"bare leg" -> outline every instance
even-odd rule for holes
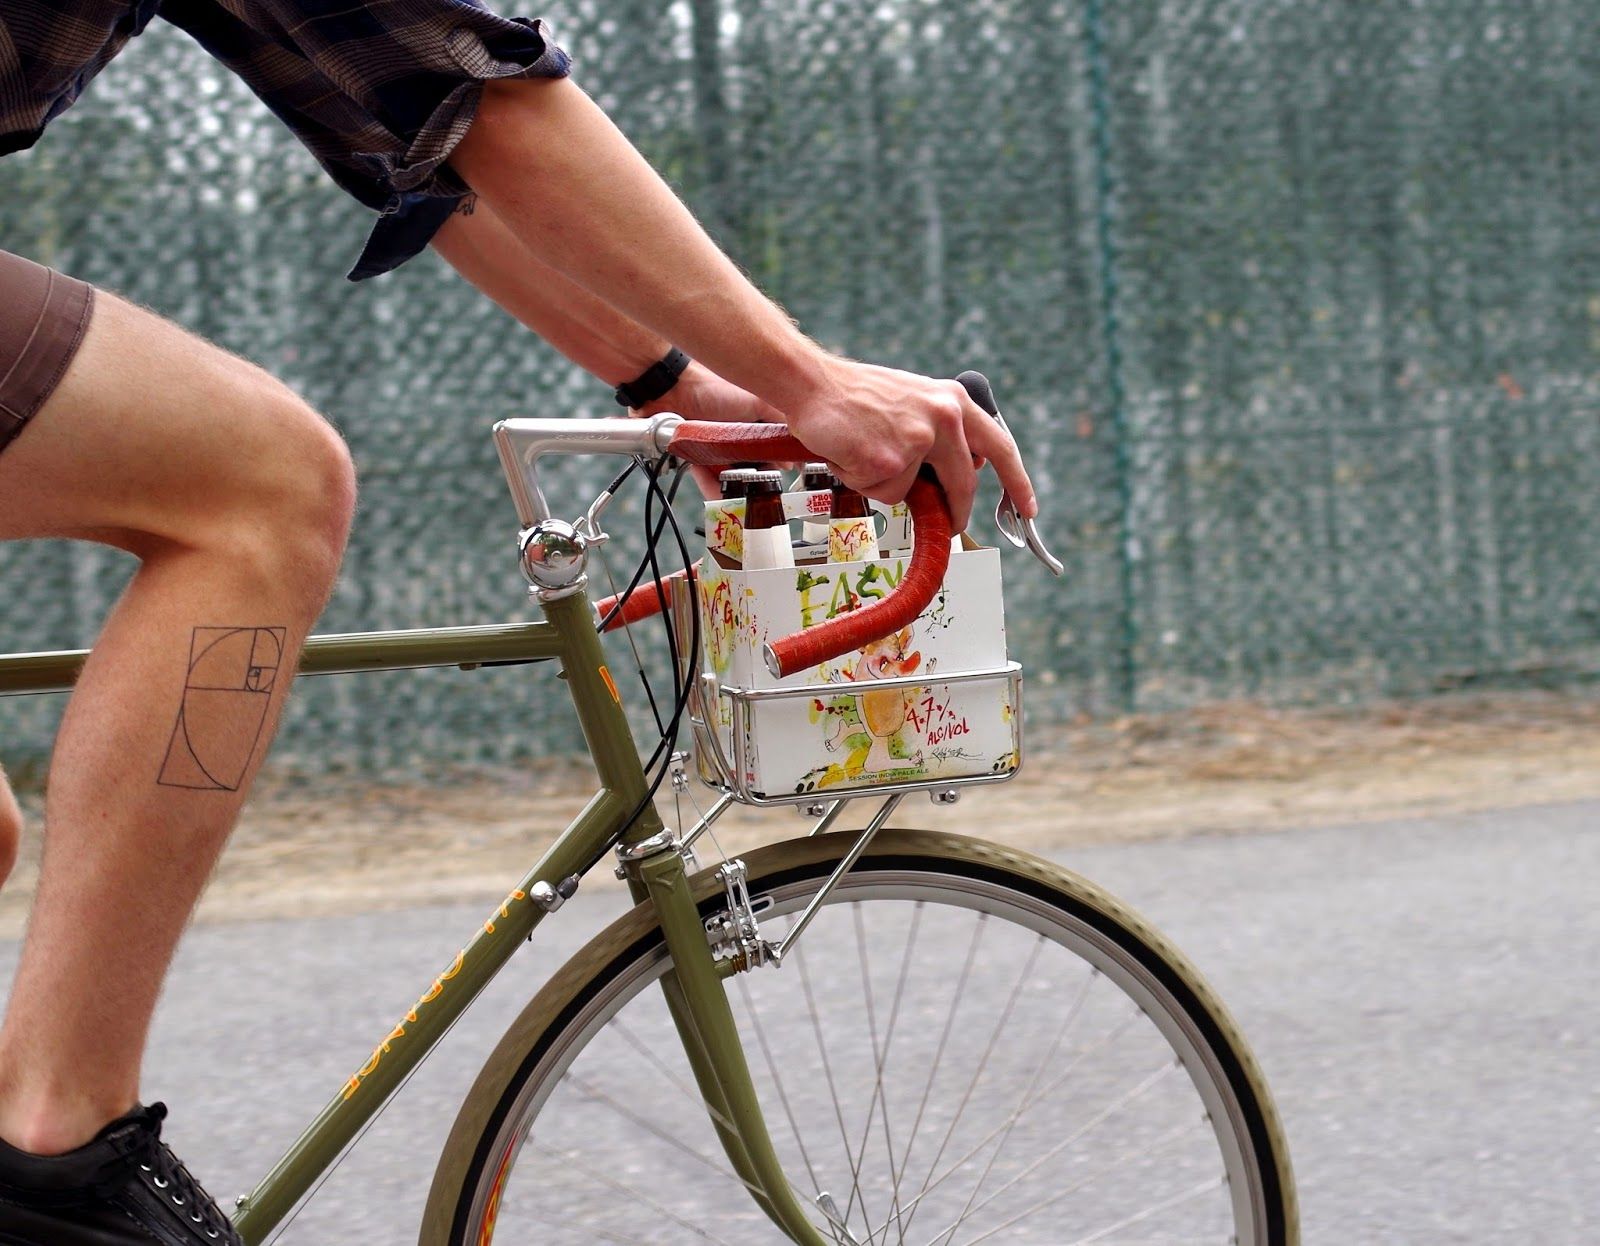
[[[21,812],[8,783],[3,767],[0,767],[0,887],[6,881],[15,865],[17,859],[23,825]]]
[[[76,1147],[136,1102],[147,1029],[171,955],[272,735],[301,643],[332,587],[354,500],[349,459],[333,431],[269,375],[139,309],[102,293],[85,341],[54,395],[0,460],[0,538],[59,536],[104,541],[138,554],[142,566],[106,624],[69,705],[56,743],[45,810],[46,845],[30,928],[0,1037],[0,1137],[25,1150],[48,1155]]]

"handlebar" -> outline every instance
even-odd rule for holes
[[[943,488],[929,475],[918,475],[906,497],[915,529],[915,541],[906,571],[894,589],[881,600],[833,618],[798,633],[764,645],[763,655],[770,672],[781,678],[859,650],[870,642],[893,634],[916,619],[933,600],[943,582],[951,554],[952,520]]]
[[[669,608],[673,583],[690,575],[689,569],[668,574],[657,580],[642,583],[631,592],[609,596],[594,603],[602,623],[602,631],[610,632],[654,616]],[[698,559],[690,569],[698,570]]]
[[[779,678],[842,656],[907,625],[929,605],[941,585],[949,563],[951,518],[945,493],[928,468],[924,467],[906,498],[918,536],[905,574],[894,590],[882,600],[764,646],[764,657],[770,670]],[[784,425],[687,422],[671,416],[652,433],[657,448],[693,464],[709,466],[745,461],[804,461],[815,457]],[[994,519],[1002,537],[1013,546],[1030,550],[1053,575],[1061,575],[1064,565],[1046,548],[1033,520],[1023,517],[1009,494],[1003,491]],[[608,630],[666,609],[666,583],[652,583],[617,606],[617,597],[599,603],[602,617],[610,616]],[[956,378],[972,400],[1009,433],[986,376],[967,370]]]
[[[763,653],[767,666],[776,677],[784,677],[854,651],[909,624],[930,604],[942,583],[950,556],[951,518],[944,491],[930,474],[918,476],[906,498],[917,535],[910,562],[899,584],[882,600],[765,645]],[[691,462],[707,466],[742,461],[805,460],[811,452],[782,425],[687,422],[675,429],[666,451]]]
[[[784,677],[854,651],[909,624],[931,603],[944,579],[950,556],[952,517],[942,488],[925,467],[908,493],[907,501],[917,538],[904,576],[884,599],[763,646],[764,659],[775,676]],[[666,453],[705,467],[744,461],[804,461],[813,457],[809,450],[781,424],[749,424],[685,422],[673,429]],[[648,617],[666,608],[668,584],[657,581],[636,589],[617,610],[618,598],[612,596],[597,603],[602,619],[610,616],[606,630]]]

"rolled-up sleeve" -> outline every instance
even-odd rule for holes
[[[349,277],[355,281],[390,271],[422,250],[469,190],[446,162],[472,122],[487,80],[563,77],[570,72],[570,57],[551,40],[543,21],[501,17],[471,0],[387,0],[355,6],[344,0],[165,0],[160,11],[243,79],[298,136],[339,186],[381,215]]]

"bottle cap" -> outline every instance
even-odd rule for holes
[[[750,477],[755,474],[753,469],[743,468],[734,468],[721,471],[718,478],[724,500],[735,500],[744,496]]]

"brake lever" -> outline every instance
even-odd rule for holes
[[[1040,537],[1034,519],[1023,517],[1008,492],[1003,491],[995,512],[995,525],[1002,538],[1015,548],[1028,550],[1056,577],[1064,572],[1064,564],[1050,552]],[[998,407],[988,380],[980,373],[970,370],[962,373],[956,378],[976,404],[990,415],[1010,437],[1010,430]]]

